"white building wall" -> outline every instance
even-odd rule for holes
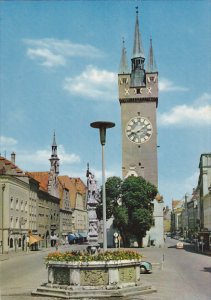
[[[153,212],[154,220],[154,226],[147,232],[146,236],[143,240],[143,247],[151,246],[162,247],[164,246],[164,231],[163,216],[164,202],[161,201],[159,202],[156,200],[153,201],[154,205],[154,214]]]

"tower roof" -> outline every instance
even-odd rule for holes
[[[119,70],[119,74],[128,74],[129,72],[129,70],[127,60],[126,51],[124,38],[123,40],[122,53],[121,58]]]
[[[53,141],[52,146],[57,146],[56,141],[55,135],[55,131],[54,130]]]
[[[139,26],[138,11],[138,7],[136,7],[136,21],[135,25],[134,42],[133,53],[132,58],[136,58],[140,57],[145,58],[144,53],[144,52],[141,39],[141,35],[139,30]]]
[[[154,54],[152,44],[152,38],[150,38],[150,45],[148,59],[147,68],[147,72],[151,73],[153,72],[157,72],[157,67],[156,62],[154,56]]]

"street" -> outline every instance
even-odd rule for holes
[[[211,291],[211,257],[193,252],[193,245],[185,244],[184,249],[176,249],[175,245],[178,241],[173,239],[167,238],[166,244],[164,248],[146,248],[138,250],[146,257],[144,259],[153,263],[153,270],[152,274],[141,274],[142,282],[153,285],[158,291],[153,294],[137,296],[132,299],[155,300],[172,300],[177,299],[186,300],[206,300],[210,299]],[[40,300],[44,297],[33,297],[29,294],[41,284],[47,281],[47,270],[44,264],[44,258],[51,249],[44,251],[35,251],[24,255],[22,254],[12,255],[6,260],[0,261],[1,300],[31,300],[33,299]],[[65,249],[62,245],[63,250],[70,249],[81,246],[69,246]],[[52,300],[56,298],[45,297],[46,300]]]
[[[164,260],[162,272],[157,270],[148,276],[147,277],[147,282],[150,283],[157,288],[157,293],[140,298],[143,299],[148,299],[165,300],[169,299],[198,300],[207,300],[211,298],[211,257],[193,252],[194,246],[190,244],[184,243],[184,249],[176,249],[175,245],[179,241],[167,238],[165,250],[163,248]],[[146,257],[147,255],[147,249],[146,250]],[[143,252],[145,253],[145,248]]]

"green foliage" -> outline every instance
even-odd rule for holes
[[[106,184],[106,218],[108,219],[112,217],[114,208],[117,206],[117,203],[121,194],[121,187],[122,181],[119,177],[115,177],[115,176],[107,179]],[[97,216],[99,220],[102,220],[103,218],[103,207],[102,203],[103,202],[99,203],[96,209]],[[102,189],[101,191],[101,200],[102,198]]]
[[[107,210],[107,217],[113,214],[114,220],[113,224],[119,231],[122,237],[125,247],[129,242],[129,237],[136,237],[137,240],[140,246],[141,244],[142,238],[146,235],[146,231],[149,230],[153,223],[153,201],[158,192],[156,187],[152,184],[141,177],[130,176],[123,181],[117,177],[111,177],[107,179],[106,186]]]
[[[137,225],[135,227],[133,230],[136,235],[140,233],[141,231],[144,235],[146,231],[149,230],[151,226],[153,221],[153,217],[151,211],[148,209],[138,208],[138,209],[132,212],[132,215],[133,223]]]
[[[126,207],[120,206],[117,207],[116,208],[115,206],[113,215],[114,217],[114,226],[119,228],[123,228],[122,229],[127,227],[128,225],[128,213]]]

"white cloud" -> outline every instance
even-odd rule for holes
[[[211,94],[204,92],[206,93],[204,93],[194,101],[194,104],[197,105],[206,105],[211,103]]]
[[[180,91],[182,92],[184,91],[188,91],[189,89],[185,87],[175,85],[173,82],[165,78],[160,78],[159,81],[158,86],[159,84],[159,91],[162,92]]]
[[[41,59],[43,62],[40,64],[47,67],[54,67],[58,66],[65,65],[65,60],[63,56],[54,54],[48,49],[39,49],[41,48],[33,49],[29,48],[27,51],[27,55],[32,59]]]
[[[161,114],[158,115],[158,121],[160,125],[177,125],[190,126],[199,125],[201,126],[206,125],[210,125],[211,123],[211,105],[200,106],[198,107],[183,105],[179,105],[174,107],[168,112]]]
[[[35,40],[31,39],[24,39],[23,42],[30,46],[27,50],[27,54],[29,58],[34,59],[38,59],[42,61],[41,65],[51,68],[65,65],[68,57],[81,57],[81,56],[85,57],[94,58],[102,56],[102,52],[98,49],[90,45],[86,44],[82,45],[83,44],[76,44],[71,42],[67,40],[61,40],[49,38],[45,38],[43,39],[39,39]]]
[[[78,155],[73,153],[71,154],[66,153],[66,152],[63,145],[59,145],[58,148],[58,155],[60,159],[62,165],[63,164],[68,164],[79,163],[81,161],[79,156]]]
[[[79,76],[73,77],[65,78],[64,82],[63,87],[66,90],[71,94],[77,94],[85,97],[90,99],[103,100],[108,100],[112,101],[117,99],[117,76],[115,73],[104,70],[99,70],[92,66],[88,66]]]
[[[0,142],[1,150],[8,150],[8,148],[10,149],[16,145],[17,144],[17,140],[16,140],[13,138],[4,136],[0,136]],[[3,149],[4,148],[6,149]]]
[[[25,152],[21,152],[17,154],[16,158],[19,166],[23,169],[32,171],[39,168],[41,170],[50,170],[50,164],[49,159],[51,156],[51,151],[46,149],[36,150],[38,151],[32,153]],[[78,163],[80,162],[80,158],[77,154],[71,153],[67,153],[63,145],[59,145],[58,148],[58,156],[60,160],[60,165],[67,164],[65,165],[70,164]]]

